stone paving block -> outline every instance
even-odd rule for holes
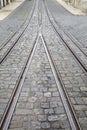
[[[31,123],[33,128],[34,127],[36,129],[40,129],[41,127],[41,123],[37,121],[36,122],[32,121]]]
[[[42,124],[41,122],[41,126],[44,130],[45,127],[45,129],[50,128],[50,123],[48,122],[43,122]]]
[[[58,106],[58,102],[54,101],[56,102],[50,102],[50,108],[54,108]]]
[[[16,115],[25,115],[33,113],[32,112],[32,110],[27,109],[23,108],[25,109],[19,109],[16,111]]]
[[[38,120],[41,121],[46,121],[47,119],[46,115],[38,115]]]
[[[51,97],[51,92],[48,92],[44,93],[44,96],[47,97]]]
[[[55,114],[63,114],[64,112],[64,108],[62,107],[58,107],[54,109]]]
[[[41,108],[45,108],[43,109],[49,108],[49,103],[41,103]]]
[[[43,114],[43,109],[39,109],[41,108],[37,109],[34,109],[34,112],[36,115]]]

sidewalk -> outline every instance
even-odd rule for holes
[[[62,0],[58,0],[56,1],[60,4],[67,10],[74,15],[85,15],[85,13],[84,13],[79,9],[75,8],[69,4],[67,4]]]
[[[18,6],[24,2],[24,0],[15,0],[15,1],[11,3],[8,5],[7,5],[0,10],[0,20],[2,20],[7,17],[10,13],[14,11]]]

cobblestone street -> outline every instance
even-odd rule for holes
[[[72,15],[67,11],[55,0],[26,0],[14,11],[6,18],[0,22],[0,84],[0,130],[87,130],[87,45],[87,27],[86,23],[87,19],[87,15],[83,16],[76,16]],[[78,26],[74,26],[78,24]]]

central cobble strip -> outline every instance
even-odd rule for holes
[[[25,65],[25,61],[26,62],[29,55],[30,55],[31,49],[32,49],[37,35],[38,27],[38,1],[35,8],[35,11],[29,25],[24,33],[10,53],[7,58],[0,66],[0,121],[1,119],[3,114],[5,109],[6,109],[7,104],[16,85],[18,81],[20,75]]]
[[[63,105],[59,96],[59,94],[55,81],[53,74],[50,67],[46,53],[44,49],[43,42],[42,44],[41,38],[40,38],[35,52],[33,57],[28,71],[24,82],[20,96],[15,110],[13,115],[12,120],[10,125],[9,130],[71,130],[67,117],[64,110]]]
[[[57,74],[61,76],[60,77],[62,80],[62,82],[70,98],[70,100],[77,116],[79,122],[81,126],[82,130],[87,130],[87,77],[83,70],[80,67],[77,62],[73,57],[72,55],[64,45],[58,36],[55,32],[50,23],[44,8],[43,9],[43,14],[42,18],[43,24],[43,34],[47,45],[53,60],[57,71]]]

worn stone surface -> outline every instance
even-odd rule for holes
[[[47,46],[49,50],[55,65],[57,72],[57,74],[61,76],[61,78],[63,85],[66,90],[68,95],[69,95],[71,103],[74,108],[75,111],[80,124],[82,129],[85,130],[86,127],[87,129],[87,124],[83,121],[80,119],[82,115],[82,119],[86,119],[87,117],[86,113],[87,109],[87,104],[85,96],[86,98],[87,96],[87,82],[86,84],[85,79],[87,79],[87,77],[83,70],[82,69],[78,64],[74,58],[73,57],[69,50],[64,46],[63,42],[60,38],[54,31],[54,30],[50,24],[49,20],[45,11],[45,9],[43,9],[43,20],[42,20],[44,25],[43,30],[43,32]],[[61,113],[65,110],[61,109],[60,111],[60,106],[58,110],[56,108],[55,111],[57,113]],[[50,117],[49,120],[53,120],[54,118],[56,121],[56,117]],[[52,107],[55,107],[55,102],[53,102]],[[45,18],[45,22],[44,20]]]
[[[31,50],[34,44],[35,39],[37,35],[38,25],[37,27],[38,17],[37,13],[36,9],[37,11],[37,5],[35,11],[35,12],[26,30],[23,34],[21,38],[18,40],[17,44],[16,44],[7,58],[0,66],[0,106],[3,106],[1,107],[0,108],[0,120],[3,114],[7,104],[9,100],[13,90],[16,85],[20,75],[23,70],[24,67],[28,57],[29,57]],[[19,100],[26,101],[26,98],[24,97]],[[23,93],[23,95],[27,95],[27,91],[26,93]],[[23,107],[23,104],[22,105]]]
[[[18,102],[14,113],[12,119],[10,126],[9,125],[9,130],[14,129],[14,126],[20,129],[33,130],[54,130],[58,129],[65,130],[71,130],[67,117],[64,110],[62,102],[59,96],[59,92],[58,92],[54,77],[51,70],[50,65],[47,58],[46,53],[44,49],[43,43],[42,43],[41,39],[39,39],[38,44],[32,59],[31,64],[27,73],[23,86]],[[25,104],[24,105],[22,108],[18,106],[21,104]],[[47,88],[46,91],[42,91],[46,88],[45,87]],[[21,99],[27,99],[25,100],[19,100]],[[27,104],[31,106],[27,107]],[[52,94],[52,93],[56,93],[53,95]],[[61,104],[61,107],[58,105]],[[53,90],[52,92],[52,88],[54,88]],[[55,96],[54,96],[55,94],[57,95]],[[36,88],[38,89],[33,89]],[[50,72],[50,76],[49,74]],[[17,117],[17,121],[16,119]],[[41,89],[42,88],[44,89]],[[61,108],[61,111],[60,109]]]
[[[38,6],[38,4],[39,0],[36,1],[35,11],[28,27],[9,55],[7,58],[0,67],[0,118],[1,118],[4,111],[9,100],[13,90],[17,83],[18,79],[19,76],[25,64],[25,62],[29,55],[33,46],[38,32],[41,28],[44,36],[46,43],[51,55],[56,69],[56,73],[61,76],[61,78],[63,85],[69,96],[70,100],[82,129],[85,130],[87,129],[87,77],[83,70],[81,68],[68,50],[64,45],[62,40],[60,38],[55,32],[50,23],[48,18],[43,4],[41,4],[42,0]],[[50,66],[46,52],[43,45],[41,37],[39,36],[38,44],[37,46],[30,65],[23,85],[12,119],[9,128],[9,130],[71,130],[65,111],[64,106],[61,100],[60,96],[55,80],[53,73]],[[70,40],[63,34],[63,36],[68,42],[72,47],[73,47]],[[38,27],[42,24],[42,28]],[[61,29],[59,29],[60,34],[61,33]],[[84,58],[82,59],[86,61]]]
[[[60,25],[68,34],[69,32],[71,36],[72,34],[72,39],[75,39],[73,40],[77,42],[75,43],[78,43],[77,41],[80,41],[78,42],[80,43],[76,45],[79,45],[83,51],[87,54],[87,23],[86,25],[87,21],[87,15],[83,16],[80,16],[76,15],[78,16],[73,15],[63,8],[57,1],[53,0],[47,0],[48,6],[51,12],[54,17],[56,22],[58,25],[58,26]],[[85,1],[84,2],[85,4]]]

